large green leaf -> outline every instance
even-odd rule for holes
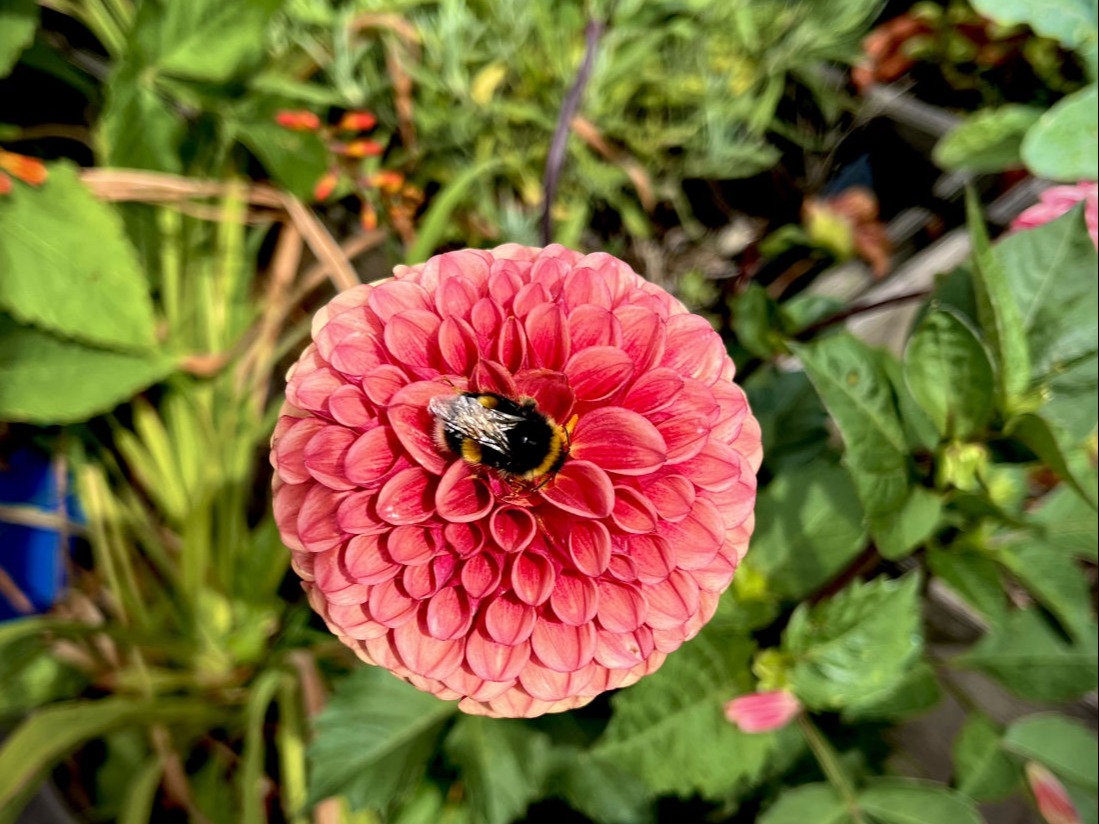
[[[988,555],[963,546],[953,546],[946,549],[931,549],[926,556],[931,573],[943,580],[958,595],[979,612],[991,626],[1001,623],[1007,616],[1007,603],[1001,571]]]
[[[1021,146],[1025,133],[1040,118],[1041,110],[1033,107],[1013,104],[997,108],[983,109],[970,116],[941,139],[932,152],[936,163],[945,169],[962,169],[973,172],[994,172],[1022,165]]]
[[[787,472],[779,476],[760,493],[756,506],[756,529],[747,563],[767,577],[770,589],[781,597],[798,600],[813,592],[843,570],[865,548],[867,536],[862,510],[854,487],[844,469],[825,463],[818,463],[796,472]]]
[[[0,822],[6,815],[15,813],[14,802],[24,797],[26,789],[40,779],[47,769],[83,742],[124,726],[179,723],[204,724],[214,722],[218,713],[207,702],[188,699],[144,700],[121,696],[53,705],[27,718],[0,746]]]
[[[180,150],[185,132],[185,124],[182,117],[155,87],[152,76],[142,73],[139,65],[123,61],[112,73],[107,84],[104,109],[98,121],[95,132],[98,158],[101,164],[174,173],[183,172]]]
[[[537,731],[524,722],[507,719],[490,719],[474,716],[462,716],[447,736],[444,747],[450,761],[457,766],[468,795],[468,802],[477,820],[486,824],[507,824],[522,817],[530,803],[542,796],[550,760],[550,743],[547,735]]]
[[[722,704],[749,688],[747,680],[752,643],[743,638],[706,631],[671,655],[659,671],[612,697],[613,716],[591,755],[617,765],[639,776],[653,793],[686,796],[697,793],[709,798],[722,798],[745,784],[757,781],[773,757],[797,748],[774,733],[748,735],[725,720]]]
[[[859,793],[858,800],[860,808],[882,824],[983,824],[983,820],[973,801],[961,793],[937,783],[902,778],[874,779]]]
[[[1081,180],[1095,180],[1099,175],[1099,155],[1096,151],[1096,141],[1099,136],[1099,85],[1094,84],[1072,94],[1060,101],[1044,114],[1027,134],[1022,143],[1022,156],[1029,170],[1037,176],[1059,181],[1074,182]]]
[[[758,824],[850,824],[854,821],[842,799],[831,785],[824,783],[815,783],[800,786],[785,790],[758,820]]]
[[[311,132],[294,131],[283,128],[270,119],[256,119],[245,122],[233,123],[232,129],[236,139],[254,153],[274,180],[297,197],[311,201],[315,185],[328,168],[329,152],[318,134]]]
[[[105,412],[173,372],[176,367],[174,359],[156,352],[145,355],[124,353],[82,346],[18,324],[0,312],[0,418],[41,424],[58,424],[85,420],[97,414]]]
[[[905,353],[904,370],[907,384],[915,399],[931,418],[942,436],[965,440],[979,432],[988,422],[993,410],[995,377],[986,352],[976,335],[959,315],[948,309],[940,309],[927,314],[908,343]]]
[[[456,712],[456,705],[420,691],[378,667],[362,667],[340,682],[328,705],[316,721],[316,735],[309,749],[311,768],[310,801],[314,803],[335,795],[344,795],[354,808],[386,809],[416,782],[431,759],[444,722]]]
[[[48,181],[39,189],[19,185],[0,201],[0,307],[21,321],[70,338],[102,346],[135,349],[151,347],[155,342],[153,309],[146,282],[118,215],[108,206],[96,200],[78,178],[74,169],[66,164],[50,164]]]
[[[1095,620],[1092,607],[1091,588],[1078,563],[1071,556],[1057,551],[1044,542],[1023,541],[1017,544],[1006,546],[996,556],[1041,604],[1055,616],[1067,633],[1080,642],[1095,636]]]
[[[1027,390],[1030,377],[1030,357],[1019,304],[1006,274],[1006,267],[992,249],[976,195],[969,189],[966,200],[968,225],[973,247],[973,284],[977,302],[977,313],[981,331],[991,350],[998,371],[1000,406],[1004,411],[1012,411],[1021,395]]]
[[[873,700],[895,688],[910,668],[922,647],[918,598],[919,576],[911,575],[901,580],[879,579],[869,583],[856,582],[833,597],[812,607],[803,603],[794,613],[783,635],[783,650],[794,658],[795,663],[789,674],[791,686],[799,698],[812,709],[837,709]]]
[[[1012,793],[1020,783],[1020,769],[1002,749],[1002,733],[990,719],[983,715],[975,713],[968,717],[953,744],[954,782],[959,790],[972,798],[983,801],[1000,799]]]
[[[1072,490],[1066,484],[1049,493],[1041,503],[1040,507],[1032,513],[1032,520],[1041,531],[1041,542],[1047,545],[1050,550],[1064,553],[1096,562],[1099,558],[1099,522],[1093,509]],[[1093,475],[1092,484],[1096,481]]]
[[[1049,422],[1036,414],[1025,414],[1012,419],[1005,430],[1007,434],[1023,443],[1031,450],[1087,503],[1095,510],[1099,509],[1097,505],[1094,490],[1090,488],[1086,476],[1078,476],[1069,462],[1069,456],[1063,443],[1065,437],[1053,429]],[[1090,475],[1094,475],[1094,469],[1089,466],[1086,471]]]
[[[996,627],[970,650],[955,660],[959,665],[980,670],[994,677],[1019,696],[1038,701],[1057,701],[1075,698],[1095,688],[1099,679],[1099,663],[1097,659],[1097,639],[1095,635],[1083,642],[1071,643],[1052,628],[1038,608],[1012,612],[1000,626]]]
[[[765,465],[776,476],[818,460],[828,448],[827,412],[804,372],[787,372],[767,367],[756,372],[745,382],[752,410],[760,423]]]
[[[1099,789],[1099,743],[1094,732],[1082,725],[1063,716],[1052,714],[1040,714],[1026,717],[1017,721],[1010,726],[1004,737],[1005,748],[1026,758],[1039,761],[1063,778],[1095,792]]]
[[[587,752],[570,750],[562,747],[557,749],[556,766],[550,780],[555,793],[561,796],[575,809],[599,824],[644,824],[650,820],[651,793],[643,781],[614,762],[593,756]]]
[[[920,715],[938,704],[943,695],[934,668],[924,659],[916,662],[890,690],[846,706],[841,713],[845,722],[872,720],[884,720],[897,721]]]
[[[876,351],[849,334],[841,334],[815,341],[811,344],[792,346],[842,434],[846,448],[844,460],[850,470],[872,530],[876,519],[891,516],[906,498],[909,482],[907,464],[908,446],[888,376]]]
[[[983,15],[996,22],[1008,26],[1020,24],[1028,25],[1039,36],[1054,38],[1067,47],[1075,49],[1096,38],[1097,15],[1095,0],[1045,0],[1041,3],[1035,3],[1030,0],[972,0],[973,7]]]
[[[0,78],[6,77],[12,70],[20,55],[33,41],[39,18],[38,5],[34,0],[6,0],[0,7]]]

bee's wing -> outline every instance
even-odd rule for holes
[[[429,404],[429,409],[444,421],[446,426],[462,436],[505,455],[509,454],[510,448],[505,434],[522,422],[523,417],[484,407],[474,398],[459,396],[445,403],[440,403],[434,398]]]

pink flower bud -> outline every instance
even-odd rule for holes
[[[1010,226],[1012,230],[1030,229],[1047,223],[1065,214],[1081,201],[1085,203],[1085,221],[1093,243],[1099,249],[1099,183],[1083,181],[1073,185],[1055,186],[1045,190],[1040,196],[1039,203],[1027,209],[1017,216]]]
[[[1026,764],[1025,769],[1028,782],[1033,793],[1040,813],[1048,824],[1080,824],[1081,819],[1063,784],[1043,765],[1031,761]]]
[[[801,710],[801,705],[794,693],[784,690],[748,694],[734,699],[725,704],[725,717],[746,733],[761,733],[780,729],[787,725]]]

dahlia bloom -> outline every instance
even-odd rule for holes
[[[1086,226],[1093,242],[1099,250],[1099,185],[1095,182],[1083,181],[1076,184],[1050,187],[1041,193],[1038,203],[1025,210],[1014,219],[1011,225],[1011,230],[1029,229],[1045,224],[1061,216],[1069,211],[1081,201],[1085,203],[1084,210]]]
[[[724,709],[726,719],[748,733],[761,733],[781,729],[800,713],[802,705],[794,694],[786,690],[759,692],[738,697],[726,703]]]
[[[274,515],[312,604],[334,633],[368,663],[383,666],[415,686],[479,715],[528,717],[580,707],[605,690],[625,686],[652,672],[710,619],[749,543],[761,436],[720,338],[707,322],[608,254],[583,255],[556,245],[540,249],[509,244],[490,251],[466,250],[436,256],[420,266],[397,267],[391,280],[344,291],[314,317],[312,343],[288,373],[287,399],[273,437]],[[462,392],[489,393],[518,401],[529,398],[567,434],[559,470],[533,480],[476,464],[445,447],[433,410]]]

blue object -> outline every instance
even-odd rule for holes
[[[27,598],[35,612],[45,611],[53,605],[65,583],[65,564],[60,534],[56,528],[12,523],[0,518],[0,567]],[[0,504],[38,509],[46,513],[58,513],[60,509],[59,491],[56,487],[49,456],[31,448],[19,448],[8,457],[0,468]],[[0,588],[0,622],[27,614],[17,609]],[[66,501],[66,513],[70,521],[80,522],[79,510],[71,494]]]

